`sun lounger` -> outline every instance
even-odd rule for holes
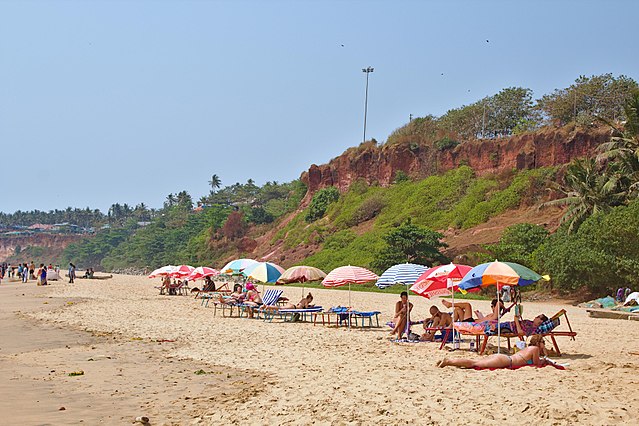
[[[568,319],[566,310],[563,309],[551,317],[548,321],[538,328],[538,334],[551,339],[557,356],[561,356],[561,352],[555,337],[569,337],[574,341],[577,334],[572,328]],[[465,323],[455,322],[454,329],[464,335],[471,335],[475,337],[479,354],[484,354],[489,338],[493,336],[497,336],[497,332],[486,333],[486,322],[480,323]],[[523,341],[527,337],[522,334],[508,332],[506,333],[502,332],[499,336],[506,338],[509,351],[511,348],[510,338],[516,338]],[[560,318],[563,316],[570,331],[557,331],[556,329],[561,323]],[[496,321],[490,322],[496,325]]]
[[[310,316],[323,310],[324,309],[320,306],[311,307],[302,309],[270,309],[264,311],[265,315],[265,319],[272,323],[272,319],[278,314],[285,322],[289,317],[288,321],[293,322],[293,318],[297,316],[303,321],[307,321],[307,315]]]
[[[260,314],[264,313],[266,317],[266,312],[271,309],[276,309],[278,301],[282,295],[283,290],[279,289],[267,289],[262,298],[262,304],[258,307],[244,304],[240,305],[241,310],[240,317],[243,313],[247,313],[249,309],[252,309],[254,314],[258,314],[252,316],[255,318],[259,318]]]
[[[373,327],[373,318],[375,318],[376,323],[376,327],[380,328],[379,319],[380,311],[371,311],[367,312],[361,311],[351,311],[351,316],[355,321],[355,326],[358,327],[358,321],[361,320],[361,326],[364,327],[366,318],[368,321],[368,327]]]

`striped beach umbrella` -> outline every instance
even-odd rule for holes
[[[322,282],[322,285],[326,287],[336,287],[346,285],[348,284],[349,288],[349,297],[348,302],[349,308],[352,307],[351,302],[351,284],[362,284],[378,280],[379,278],[376,274],[369,270],[361,267],[353,266],[347,266],[339,267],[329,272]],[[350,317],[349,315],[349,330],[350,328]]]
[[[322,285],[326,287],[335,287],[353,284],[362,284],[378,280],[379,277],[374,273],[364,268],[350,265],[339,267],[329,272],[322,282]]]
[[[172,265],[167,265],[153,271],[149,274],[148,278],[155,278],[169,275],[173,272],[174,272],[176,267]]]
[[[176,269],[170,274],[171,277],[176,278],[185,278],[189,276],[193,271],[195,268],[189,265],[180,265],[174,268]]]
[[[376,284],[381,290],[396,284],[411,285],[428,269],[426,266],[410,263],[405,263],[392,266],[383,272]]]
[[[207,267],[202,267],[202,266],[194,269],[187,279],[190,281],[195,280],[202,279],[206,277],[217,276],[221,272],[213,268]]]
[[[224,266],[220,269],[221,273],[228,274],[238,275],[245,269],[260,262],[256,261],[256,260],[243,258],[244,259],[238,259],[231,261]]]
[[[457,285],[461,280],[473,267],[465,265],[459,265],[451,263],[444,265],[436,266],[425,271],[410,288],[412,292],[427,298],[438,296],[450,295],[458,289]]]
[[[241,273],[249,279],[250,279],[262,282],[263,283],[275,283],[280,277],[284,271],[284,269],[278,265],[270,262],[260,262],[255,264],[244,269]]]
[[[497,261],[481,264],[471,269],[464,277],[458,285],[460,289],[467,290],[495,285],[497,290],[497,302],[499,307],[500,290],[503,285],[513,286],[526,286],[534,283],[543,278],[549,279],[538,274],[523,265],[511,262],[501,262]],[[500,353],[500,336],[499,314],[500,310],[498,309],[497,327],[498,335],[498,353]]]

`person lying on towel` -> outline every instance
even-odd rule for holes
[[[494,354],[484,358],[475,359],[453,358],[451,359],[445,358],[437,364],[440,367],[452,366],[463,368],[493,369],[498,368],[506,368],[510,369],[528,365],[541,366],[545,365],[548,361],[541,357],[546,355],[545,346],[545,341],[541,335],[536,334],[530,338],[529,346],[519,351],[513,355],[499,354]]]
[[[441,312],[437,307],[433,305],[430,309],[431,318],[426,319],[423,324],[425,331],[420,340],[425,341],[432,341],[435,339],[435,335],[436,331],[432,330],[428,330],[428,328],[442,327],[444,328],[451,327],[453,322],[451,315],[447,313]],[[444,331],[441,331],[442,339],[444,335]]]

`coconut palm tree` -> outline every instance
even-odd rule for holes
[[[599,148],[601,152],[598,157],[599,160],[610,160],[615,162],[623,176],[623,183],[627,186],[628,197],[636,197],[639,193],[639,89],[633,90],[630,97],[626,102],[623,108],[626,118],[623,128],[619,128],[614,124],[603,119],[601,120],[611,126],[614,135],[609,142],[602,144]]]
[[[620,182],[620,174],[614,162],[602,168],[593,157],[585,159],[576,159],[568,165],[563,185],[554,184],[551,188],[564,194],[563,198],[544,203],[539,207],[558,206],[567,206],[568,208],[562,218],[560,223],[569,223],[568,232],[575,232],[584,220],[596,213],[603,211],[608,211],[611,207],[623,204],[625,200],[625,192]]]
[[[213,192],[221,187],[221,181],[218,175],[214,174],[213,174],[210,181],[208,182],[212,189]]]

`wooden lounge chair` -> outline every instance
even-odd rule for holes
[[[277,315],[285,321],[293,322],[293,318],[297,315],[301,318],[302,322],[307,320],[307,315],[311,316],[312,315],[320,312],[324,309],[320,306],[313,306],[308,308],[298,309],[269,309],[264,311],[264,320],[271,322],[273,318]]]
[[[549,321],[557,322],[555,328],[548,331],[539,333],[541,335],[545,337],[550,337],[557,356],[561,356],[561,352],[555,337],[569,337],[574,341],[577,334],[572,328],[568,319],[566,310],[562,309],[550,318]],[[460,329],[460,323],[455,323],[454,328],[462,334],[465,335],[473,335],[476,339],[476,346],[478,349],[479,354],[484,354],[489,338],[493,336],[497,336],[497,334],[487,334],[483,332],[479,333],[475,332],[468,332],[464,329]],[[516,333],[501,333],[501,337],[506,338],[509,351],[511,348],[510,338],[516,338],[523,341],[527,336]],[[563,316],[568,327],[569,331],[557,331],[556,328],[561,323],[560,318]]]

